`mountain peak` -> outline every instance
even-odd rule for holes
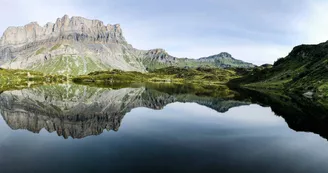
[[[234,59],[231,54],[230,54],[226,52],[221,52],[221,53],[213,55],[206,57],[199,58],[201,59],[199,60],[204,59],[218,59],[227,58]]]
[[[62,18],[58,18],[55,23],[48,22],[45,26],[41,26],[36,22],[32,22],[24,26],[16,27],[9,27],[4,33],[0,40],[0,46],[19,46],[30,43],[35,42],[43,42],[49,40],[55,41],[60,40],[68,40],[81,41],[85,40],[92,41],[96,41],[106,43],[119,43],[126,44],[125,38],[123,36],[121,28],[119,24],[111,25],[110,24],[106,25],[100,20],[92,20],[77,16],[69,17],[68,15],[64,15]]]
[[[221,67],[246,67],[244,68],[254,67],[255,65],[233,58],[232,55],[226,52],[221,52],[221,53],[213,55],[207,57],[203,57],[198,59],[201,63],[202,62],[214,63]]]
[[[231,57],[232,59],[232,55],[226,52],[222,52],[216,55],[218,56],[227,57]]]

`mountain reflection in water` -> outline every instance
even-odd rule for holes
[[[165,105],[175,102],[194,102],[212,108],[219,112],[223,112],[227,111],[232,107],[249,104],[245,102],[223,98],[217,98],[205,96],[198,96],[194,94],[186,93],[183,89],[175,90],[168,87],[162,88],[142,86],[112,89],[110,88],[99,88],[70,84],[66,85],[47,85],[34,88],[12,91],[5,91],[0,96],[0,112],[7,124],[13,129],[26,129],[34,133],[39,133],[43,128],[50,132],[56,131],[59,136],[77,138],[82,138],[92,135],[98,135],[102,133],[104,129],[117,131],[125,114],[135,108],[140,107],[145,107],[153,109],[162,109]],[[159,90],[169,90],[170,93],[158,91]]]
[[[3,92],[0,96],[0,112],[3,118],[10,128],[16,130],[21,129],[25,129],[34,133],[39,133],[43,128],[50,132],[55,132],[66,139],[70,137],[75,138],[82,138],[93,135],[99,135],[106,129],[107,131],[111,130],[118,131],[125,114],[135,108],[144,107],[157,110],[171,103],[178,102],[191,102],[208,107],[218,112],[225,112],[234,107],[255,103],[264,106],[270,106],[277,116],[282,116],[291,128],[297,131],[304,131],[316,133],[325,138],[328,138],[328,120],[326,115],[327,109],[312,102],[304,98],[301,100],[280,95],[268,94],[264,94],[259,92],[242,90],[236,91],[232,91],[223,85],[218,88],[208,88],[205,90],[183,85],[148,85],[114,86],[111,88],[105,88],[93,87],[71,84],[62,84],[58,85],[46,85],[27,89]]]

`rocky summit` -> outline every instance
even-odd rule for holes
[[[208,66],[213,67],[252,67],[255,65],[234,59],[229,53],[224,53],[204,58],[197,59],[177,58],[170,55],[163,49],[143,50],[139,50],[132,47],[125,39],[119,24],[111,25],[105,25],[102,21],[86,19],[82,17],[69,17],[66,15],[61,18],[58,18],[55,23],[48,23],[44,26],[40,26],[37,22],[33,22],[21,27],[10,27],[6,29],[0,40],[0,64],[2,68],[15,69],[24,69],[33,70],[49,74],[59,74],[80,75],[89,73],[95,71],[114,69],[118,69],[126,71],[133,71],[146,72],[150,70],[171,66],[188,67]]]

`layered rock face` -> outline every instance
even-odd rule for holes
[[[43,72],[49,74],[56,74],[79,75],[86,74],[95,71],[114,69],[118,69],[126,71],[136,71],[145,72],[149,70],[170,66],[187,67],[209,66],[214,67],[226,67],[225,62],[217,63],[219,61],[209,61],[177,58],[170,55],[162,49],[144,50],[137,50],[127,43],[123,35],[120,25],[105,25],[102,21],[96,20],[91,20],[80,17],[69,17],[65,15],[54,23],[48,23],[44,26],[41,26],[35,22],[33,22],[21,27],[9,27],[4,33],[0,40],[0,66],[4,68],[15,69],[28,69]],[[229,61],[229,66],[251,67],[250,64],[239,61],[235,64],[235,58]]]
[[[121,31],[120,25],[104,25],[102,21],[96,20],[90,20],[80,17],[74,17],[70,18],[66,15],[61,18],[57,19],[56,23],[48,23],[43,27],[39,25],[35,22],[30,23],[22,27],[10,27],[4,32],[3,36],[0,41],[0,46],[18,46],[30,43],[42,41],[47,40],[52,41],[63,40],[86,41],[91,42],[112,43],[116,43],[127,44],[122,34],[122,29]]]

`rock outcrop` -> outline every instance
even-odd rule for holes
[[[182,67],[186,66],[195,67],[205,65],[209,65],[213,67],[224,67],[229,66],[221,63],[198,60],[177,58],[170,55],[162,49],[146,50],[138,50],[134,48],[125,40],[120,25],[105,25],[102,21],[86,19],[82,17],[69,17],[65,15],[54,23],[48,23],[44,26],[40,26],[37,22],[33,22],[21,27],[9,27],[4,33],[0,40],[0,66],[4,68],[17,69],[29,69],[51,74],[62,74],[79,75],[101,70],[118,69],[128,71],[136,71],[145,72],[149,69],[153,69],[170,66],[177,66]],[[241,60],[234,64],[242,67],[249,67],[251,64],[243,64]],[[231,60],[230,65],[234,63]]]
[[[123,37],[121,28],[119,24],[113,25],[104,25],[102,21],[96,20],[90,20],[80,17],[74,17],[70,18],[66,15],[61,18],[57,19],[56,23],[48,23],[42,27],[37,22],[32,22],[22,27],[9,27],[4,33],[0,41],[0,46],[20,46],[26,44],[48,40],[49,41],[53,41],[66,40],[94,42],[109,43],[117,43],[126,44],[125,38]]]

